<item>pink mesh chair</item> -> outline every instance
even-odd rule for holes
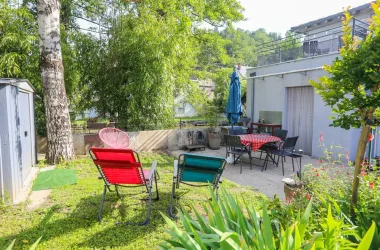
[[[129,147],[130,143],[130,138],[127,133],[116,128],[107,127],[102,129],[99,132],[99,136],[103,143],[107,145],[112,148],[119,149],[125,149]]]

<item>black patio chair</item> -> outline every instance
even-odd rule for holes
[[[231,135],[240,135],[245,134],[242,127],[240,126],[232,126],[234,127],[230,127],[228,128],[230,136]]]
[[[234,165],[235,165],[237,160],[240,158],[240,175],[242,172],[242,157],[244,154],[248,154],[250,161],[250,167],[252,170],[252,165],[251,148],[242,144],[240,136],[229,135],[225,135],[226,149],[226,157],[230,154],[232,154],[234,158]],[[235,160],[236,155],[238,155],[238,156]]]
[[[251,118],[247,117],[242,117],[242,119],[241,117],[237,123],[238,124],[242,126],[248,127],[250,122],[251,122]]]
[[[271,143],[264,144],[259,150],[261,151],[260,154],[260,160],[262,157],[262,153],[264,152],[268,152],[266,151],[271,150],[278,149],[279,147],[279,143],[275,142],[271,142]],[[286,140],[288,131],[289,130],[285,130],[277,128],[274,131],[274,132],[273,136],[278,137],[280,138],[283,143]]]
[[[265,165],[265,169],[267,168],[269,157],[274,156],[274,159],[276,155],[278,156],[278,160],[274,163],[278,166],[279,160],[281,156],[282,170],[284,176],[284,158],[287,156],[292,158],[292,162],[293,170],[294,172],[294,152],[293,152],[298,139],[298,136],[294,137],[289,137],[282,143],[280,145],[279,149],[270,149],[267,151],[267,155],[264,161],[264,163],[262,171],[263,171]]]

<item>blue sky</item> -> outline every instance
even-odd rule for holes
[[[248,30],[255,30],[259,28],[264,28],[269,32],[275,32],[283,34],[292,27],[330,15],[340,12],[347,6],[355,7],[370,2],[370,0],[240,0],[240,1],[245,9],[244,15],[249,20],[238,23],[234,26]]]

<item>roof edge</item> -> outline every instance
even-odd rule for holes
[[[341,18],[344,14],[343,10],[342,12],[337,13],[332,15],[315,20],[296,26],[291,27],[289,31],[302,33],[302,30],[305,30],[310,27],[316,25],[322,24],[328,22],[337,20]],[[354,14],[363,10],[369,9],[371,8],[371,4],[373,1],[370,2],[365,4],[349,9],[350,14]]]
[[[36,88],[31,84],[29,80],[25,79],[17,78],[0,78],[0,84],[6,84],[15,86],[19,87],[19,85],[18,83],[22,82],[26,82],[31,88],[34,91],[32,92],[36,92]]]

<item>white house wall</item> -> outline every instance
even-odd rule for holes
[[[247,114],[249,114],[253,121],[258,121],[260,111],[281,111],[283,114],[283,128],[286,129],[286,116],[287,118],[286,109],[286,88],[291,87],[310,86],[309,81],[317,79],[327,74],[323,69],[315,71],[309,71],[306,75],[299,73],[286,74],[282,76],[272,76],[263,78],[256,78],[254,86],[252,80],[248,81],[247,88],[247,97]],[[319,95],[314,92],[314,106],[313,129],[312,156],[317,157],[321,156],[322,152],[319,146],[319,136],[321,131],[324,131],[326,145],[333,143],[336,145],[340,145],[351,152],[350,157],[352,161],[356,150],[356,144],[359,131],[352,129],[349,131],[339,128],[328,127],[332,121],[328,118],[332,113],[331,108],[326,106]],[[319,67],[327,63],[331,63],[338,54],[326,55],[284,63],[262,67],[254,68],[248,70],[248,75],[255,71],[257,76],[290,71]]]
[[[176,117],[189,117],[196,116],[197,114],[196,110],[195,109],[191,104],[187,103],[186,102],[183,106],[184,110],[184,113],[180,114],[179,111],[179,107],[175,107]]]

